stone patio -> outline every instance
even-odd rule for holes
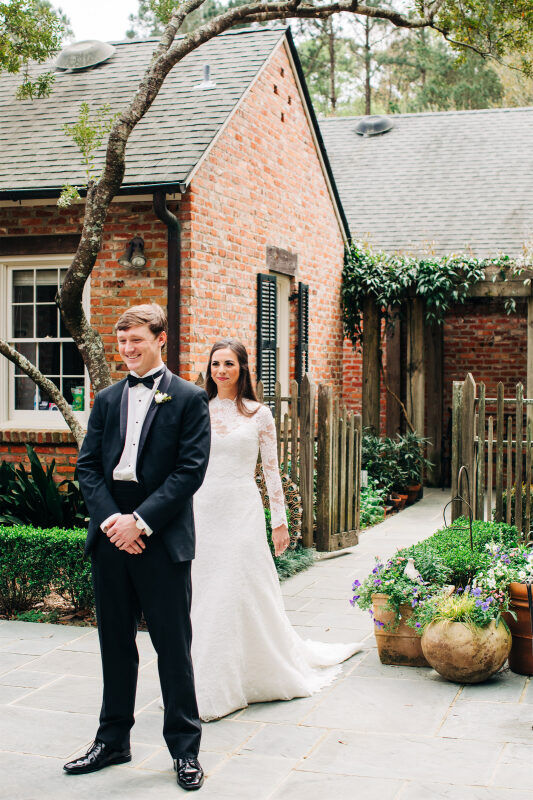
[[[372,566],[374,553],[385,558],[397,548],[424,538],[441,525],[445,493],[430,489],[421,502],[361,535],[361,543],[346,555],[325,560],[283,584],[287,612],[299,632],[305,637],[336,641],[364,640],[368,649],[344,663],[342,675],[319,695],[291,701],[254,705],[223,720],[204,725],[201,759],[208,776],[201,797],[261,800],[441,800],[533,800],[533,690],[530,679],[507,671],[484,685],[464,687],[444,681],[433,670],[381,666],[377,657],[370,618],[348,604],[353,578],[362,578]],[[62,763],[87,748],[95,733],[101,690],[97,632],[88,628],[0,621],[0,744],[1,796],[18,800],[114,798],[167,800],[179,794],[161,733],[162,713],[158,706],[159,688],[154,654],[147,633],[138,636],[141,663],[135,726],[132,733],[133,762],[75,779],[62,773]]]

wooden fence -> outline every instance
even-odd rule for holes
[[[288,474],[299,489],[303,505],[302,538],[305,547],[315,546],[318,551],[329,551],[357,544],[360,525],[360,504],[362,425],[361,417],[350,412],[334,398],[331,386],[317,385],[305,374],[300,384],[291,380],[289,396],[282,396],[280,382],[276,383],[274,395],[265,396],[262,381],[257,382],[257,398],[271,406],[277,431],[278,457],[281,471]],[[204,385],[205,379],[202,373],[197,380],[197,385]]]
[[[531,529],[532,440],[533,410],[533,399],[525,398],[523,384],[517,383],[514,397],[505,397],[503,383],[498,383],[495,397],[486,396],[486,386],[482,383],[476,384],[472,375],[468,374],[464,382],[453,382],[452,430],[452,499],[459,493],[465,497],[457,483],[459,469],[463,464],[467,466],[470,477],[473,515],[475,519],[511,522],[512,517],[519,530],[529,538]],[[452,519],[468,512],[466,505],[456,501],[452,508]]]

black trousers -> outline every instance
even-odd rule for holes
[[[158,656],[158,667],[165,710],[163,734],[172,757],[197,756],[200,746],[201,728],[196,701],[191,653],[191,561],[173,563],[157,533],[144,538],[146,547],[142,554],[133,555],[118,549],[102,532],[92,552],[92,571],[103,671],[103,699],[97,738],[119,749],[129,748],[130,730],[134,723],[134,711],[139,659],[136,643],[137,626],[142,612],[146,621],[151,639]],[[113,494],[122,513],[130,513],[143,500],[141,487],[136,482],[114,482]]]

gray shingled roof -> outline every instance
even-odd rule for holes
[[[135,129],[128,143],[126,173],[123,186],[185,182],[191,171],[285,33],[285,27],[228,32],[211,40],[190,54],[171,71],[151,109]],[[57,73],[52,93],[49,98],[23,102],[13,99],[21,77],[3,74],[0,84],[0,196],[19,190],[43,190],[60,188],[66,181],[83,186],[86,182],[78,150],[63,130],[64,123],[76,121],[81,101],[86,100],[95,108],[107,102],[117,111],[131,98],[154,49],[156,40],[116,43],[116,52],[109,61],[93,69],[75,73]],[[205,63],[211,66],[211,79],[217,84],[213,90],[198,90]]]
[[[354,132],[359,117],[324,119],[319,124],[342,203],[353,238],[364,238],[377,248],[389,251],[421,252],[431,243],[437,254],[470,251],[481,257],[505,252],[516,257],[523,255],[523,246],[533,239],[533,108],[524,108],[395,115],[389,117],[394,123],[393,129],[382,135],[363,138]]]

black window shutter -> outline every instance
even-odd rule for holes
[[[304,375],[309,369],[309,286],[299,281],[298,290],[298,332],[296,362],[296,379],[299,384]]]
[[[257,305],[258,312],[257,331],[257,368],[258,378],[264,383],[264,396],[274,395],[277,372],[277,296],[276,276],[267,274],[258,274],[257,290],[258,294]]]

